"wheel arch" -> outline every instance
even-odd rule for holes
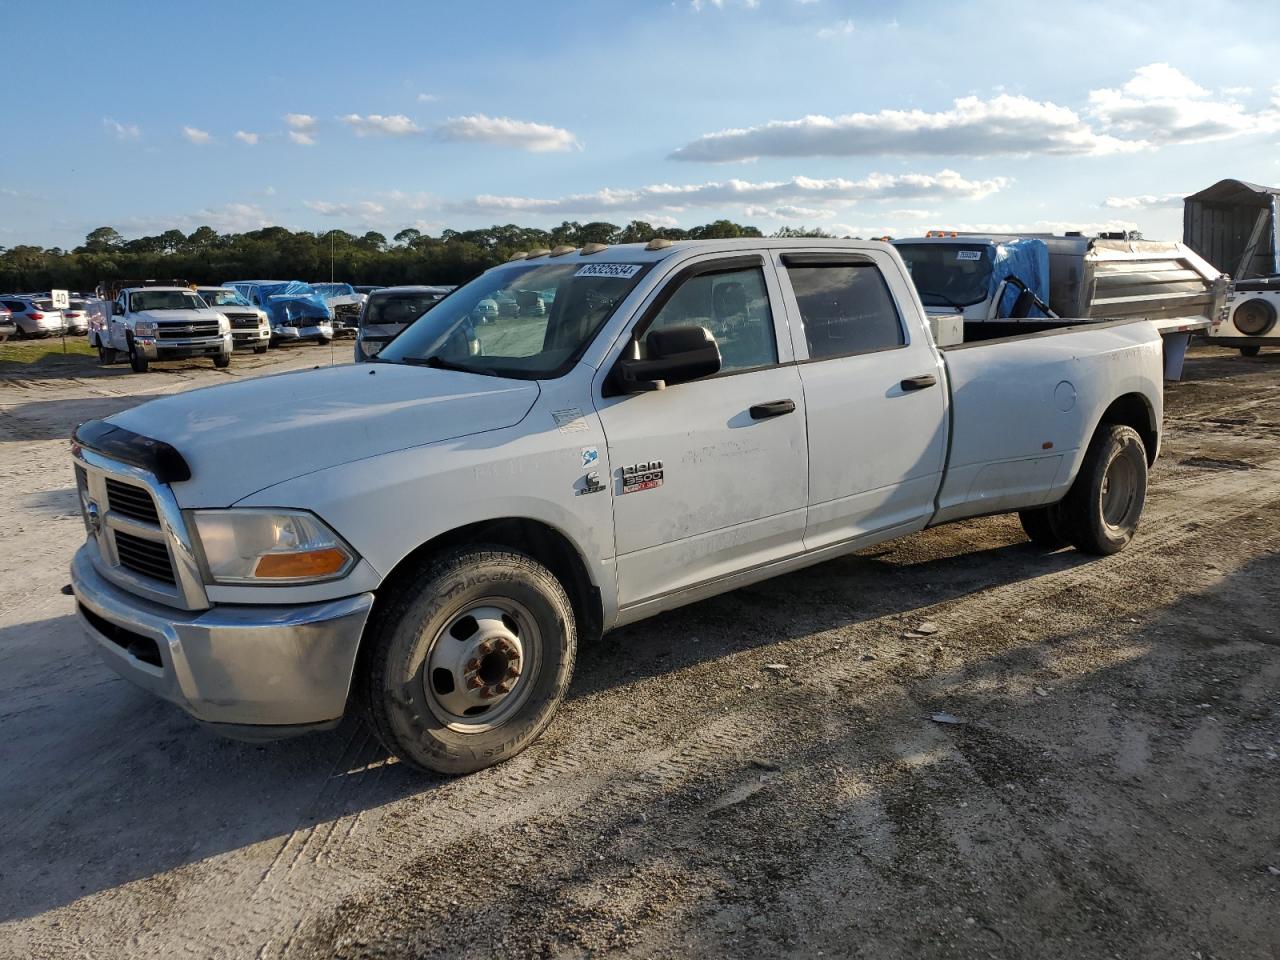
[[[1092,435],[1096,435],[1098,429],[1106,425],[1126,425],[1138,432],[1143,441],[1149,466],[1153,465],[1158,453],[1160,437],[1160,427],[1153,408],[1147,397],[1140,393],[1132,392],[1118,397],[1104,410]]]
[[[559,580],[570,600],[577,623],[579,639],[595,638],[603,632],[604,610],[600,587],[593,582],[588,565],[571,539],[562,531],[544,521],[523,517],[506,517],[470,523],[439,534],[410,551],[395,566],[383,580],[379,593],[409,576],[428,557],[446,550],[471,544],[485,544],[507,547],[524,553],[546,566]]]

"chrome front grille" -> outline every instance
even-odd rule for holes
[[[167,339],[186,339],[196,337],[206,337],[219,335],[219,325],[216,321],[185,323],[187,324],[169,324],[161,323],[157,329],[157,338],[162,340]]]
[[[106,477],[105,484],[109,510],[130,518],[159,526],[159,517],[153,497],[146,489]]]
[[[139,574],[167,583],[176,585],[176,580],[166,544],[115,529],[112,533],[118,558],[122,566]]]
[[[89,539],[97,549],[94,564],[100,574],[131,593],[165,605],[190,610],[209,608],[198,564],[178,505],[169,486],[160,483],[148,471],[108,459],[82,446],[75,451],[77,486]]]

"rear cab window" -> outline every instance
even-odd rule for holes
[[[783,265],[797,304],[810,360],[820,360],[899,348],[907,345],[903,322],[888,286],[878,266],[870,260],[860,258],[836,259],[801,255],[783,255]]]

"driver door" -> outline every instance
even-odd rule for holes
[[[804,396],[792,353],[775,272],[761,256],[705,257],[672,276],[641,313],[630,340],[642,344],[651,330],[696,324],[710,330],[722,354],[720,374],[650,392],[610,396],[604,388],[611,365],[605,365],[597,379],[597,405],[606,438],[612,472],[619,607],[638,605],[801,552],[805,520],[808,475]]]

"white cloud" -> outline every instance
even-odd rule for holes
[[[104,117],[102,123],[105,129],[117,139],[122,140],[137,139],[140,135],[140,127],[135,123],[121,123],[109,117]]]
[[[1239,102],[1212,100],[1208,92],[1180,71],[1166,63],[1155,63],[1137,69],[1132,78],[1119,89],[1104,88],[1090,91],[1088,113],[1107,131],[1131,141],[1152,145],[1191,143],[1228,139],[1247,134],[1268,132],[1280,129],[1280,114],[1275,109],[1251,114]]]
[[[743,212],[744,216],[754,218],[765,218],[777,220],[806,220],[831,218],[836,215],[833,210],[793,205],[781,205],[773,208],[759,205],[751,205],[744,208]]]
[[[846,18],[832,25],[820,28],[817,32],[817,36],[821,39],[829,39],[841,36],[847,36],[852,35],[855,31],[855,25],[853,20]]]
[[[648,223],[652,226],[661,228],[666,227],[674,227],[678,226],[679,221],[673,216],[658,214],[640,214],[635,219]]]
[[[1240,85],[1238,86],[1230,86],[1222,88],[1220,92],[1224,95],[1236,97],[1241,96],[1247,96],[1253,93],[1253,87],[1246,85]]]
[[[1135,210],[1165,207],[1181,207],[1185,196],[1189,195],[1187,191],[1160,195],[1108,196],[1103,202],[1102,206],[1112,209]]]
[[[201,145],[209,143],[213,139],[210,133],[204,130],[190,126],[183,126],[183,135],[189,142]]]
[[[943,170],[936,174],[872,174],[860,180],[795,177],[787,181],[753,182],[735,179],[727,181],[685,185],[659,184],[630,189],[607,188],[591,193],[552,198],[482,195],[447,206],[458,212],[527,213],[603,213],[613,211],[663,210],[680,212],[689,207],[739,207],[747,205],[789,205],[822,208],[866,200],[979,199],[1001,190],[1009,181],[1004,177],[970,181],[955,171]]]
[[[418,93],[416,99],[419,102],[437,102],[440,98],[436,95],[427,93]]]
[[[386,116],[375,114],[364,116],[352,113],[337,118],[352,128],[359,137],[382,135],[387,136],[402,136],[419,134],[423,132],[409,117],[402,115],[392,115]]]
[[[681,160],[725,162],[763,157],[886,155],[975,155],[1108,153],[1135,148],[1114,138],[1097,134],[1072,110],[1049,102],[1039,102],[1023,96],[1000,95],[986,101],[972,96],[955,100],[952,109],[938,112],[883,110],[873,114],[858,113],[832,118],[819,115],[708,134],[675,151],[670,157]]]
[[[1213,100],[1208,91],[1169,64],[1157,63],[1138,68],[1120,89],[1098,89],[1088,92],[1084,114],[1065,106],[1020,95],[999,94],[986,100],[972,95],[955,100],[951,109],[934,112],[890,109],[832,117],[816,115],[707,134],[674,151],[672,159],[712,162],[730,162],[766,157],[896,155],[980,156],[1003,155],[1101,155],[1136,151],[1168,144],[1222,139],[1280,129],[1280,93],[1272,109],[1251,113],[1238,103]]]
[[[348,218],[361,218],[380,217],[386,213],[386,209],[382,204],[372,201],[365,201],[350,203],[308,200],[304,202],[304,206],[324,216]]]
[[[130,218],[119,223],[123,233],[148,234],[176,228],[189,232],[198,226],[207,225],[221,232],[242,232],[272,225],[275,221],[257,204],[234,202],[220,207],[199,209],[193,213],[165,216]]]
[[[439,206],[438,201],[434,195],[426,192],[407,193],[399,190],[395,190],[379,194],[387,203],[396,209],[419,212]]]
[[[314,135],[317,125],[317,120],[313,115],[297,113],[287,113],[282,117],[288,129],[288,136],[290,141],[297,145],[310,146],[316,143]]]
[[[254,145],[258,143],[260,138],[259,134],[242,130],[238,130],[234,135],[235,139],[249,145]]]
[[[516,120],[504,117],[490,117],[480,114],[448,119],[436,129],[436,134],[439,139],[450,141],[491,143],[536,152],[561,151],[579,147],[578,140],[567,130],[544,124]]]
[[[722,10],[732,6],[737,6],[753,10],[759,8],[760,0],[739,0],[735,3],[730,0],[689,0],[689,5],[694,12],[699,12],[709,7],[718,10]]]

